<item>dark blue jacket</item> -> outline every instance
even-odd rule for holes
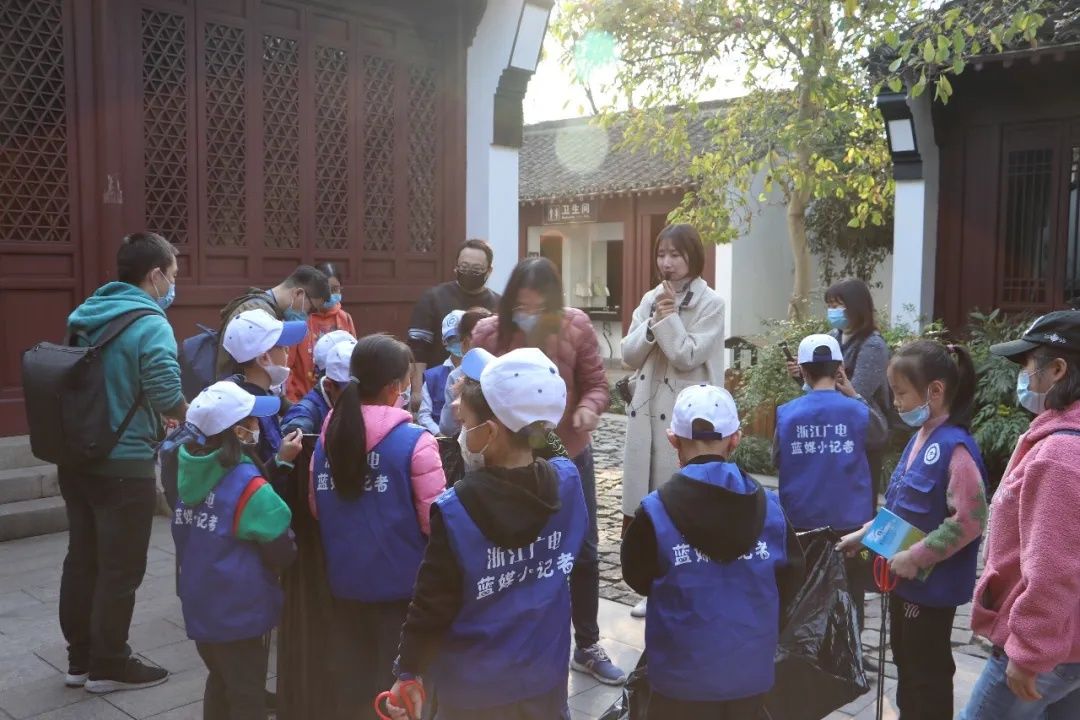
[[[453,368],[443,364],[428,369],[423,373],[425,386],[427,386],[432,405],[432,416],[437,424],[440,418],[441,412],[445,404],[445,391],[447,379]]]

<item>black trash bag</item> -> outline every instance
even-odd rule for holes
[[[839,537],[828,528],[799,534],[804,551],[807,571],[804,583],[791,604],[783,623],[776,658],[776,682],[767,699],[767,708],[772,720],[817,720],[842,707],[870,689],[863,662],[862,649],[856,615],[848,589],[843,556],[834,549]]]
[[[651,691],[648,679],[646,656],[643,651],[633,671],[629,674],[622,691],[622,695],[600,716],[599,720],[646,720]]]

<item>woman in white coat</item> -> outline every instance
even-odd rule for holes
[[[705,254],[700,234],[687,223],[666,226],[658,235],[655,246],[655,261],[662,283],[646,293],[634,313],[629,331],[621,344],[622,360],[634,371],[630,378],[632,397],[626,408],[627,426],[624,454],[623,501],[624,529],[645,496],[667,481],[678,469],[676,453],[666,437],[676,397],[681,390],[690,385],[705,383],[720,387],[724,386],[724,301],[702,278]],[[645,615],[645,603],[643,599],[632,613],[639,618]]]

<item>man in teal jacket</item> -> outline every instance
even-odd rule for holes
[[[139,407],[108,457],[96,465],[59,468],[59,481],[70,525],[68,552],[63,565],[59,609],[61,627],[68,645],[69,667],[65,684],[98,693],[147,687],[166,681],[167,670],[146,665],[132,656],[127,641],[136,592],[144,576],[156,494],[153,449],[162,436],[162,416],[183,420],[187,406],[182,396],[176,341],[164,312],[175,297],[176,249],[160,235],[138,232],[125,238],[117,254],[117,281],[104,284],[68,317],[68,330],[80,345],[96,343],[106,325],[120,314],[137,309],[150,309],[154,312],[138,319],[104,349],[109,416],[114,430],[138,400]]]

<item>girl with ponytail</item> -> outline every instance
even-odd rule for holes
[[[414,582],[427,543],[430,506],[446,485],[437,444],[432,434],[412,423],[410,414],[403,409],[412,355],[407,345],[384,333],[361,337],[351,354],[350,380],[330,414],[312,459],[310,496],[312,509],[319,523],[333,605],[334,629],[331,633],[337,717],[374,718],[371,699],[392,682],[391,669]]]
[[[900,418],[918,431],[909,442],[892,476],[886,495],[886,508],[927,535],[909,548],[894,555],[888,566],[900,581],[891,596],[890,613],[891,644],[898,675],[897,703],[905,720],[953,717],[953,675],[955,671],[951,648],[951,631],[956,608],[971,601],[975,581],[978,550],[987,519],[986,471],[978,448],[969,431],[976,385],[975,368],[966,348],[922,339],[900,348],[888,367],[888,379]],[[866,527],[843,538],[840,548],[854,555],[866,531]]]

